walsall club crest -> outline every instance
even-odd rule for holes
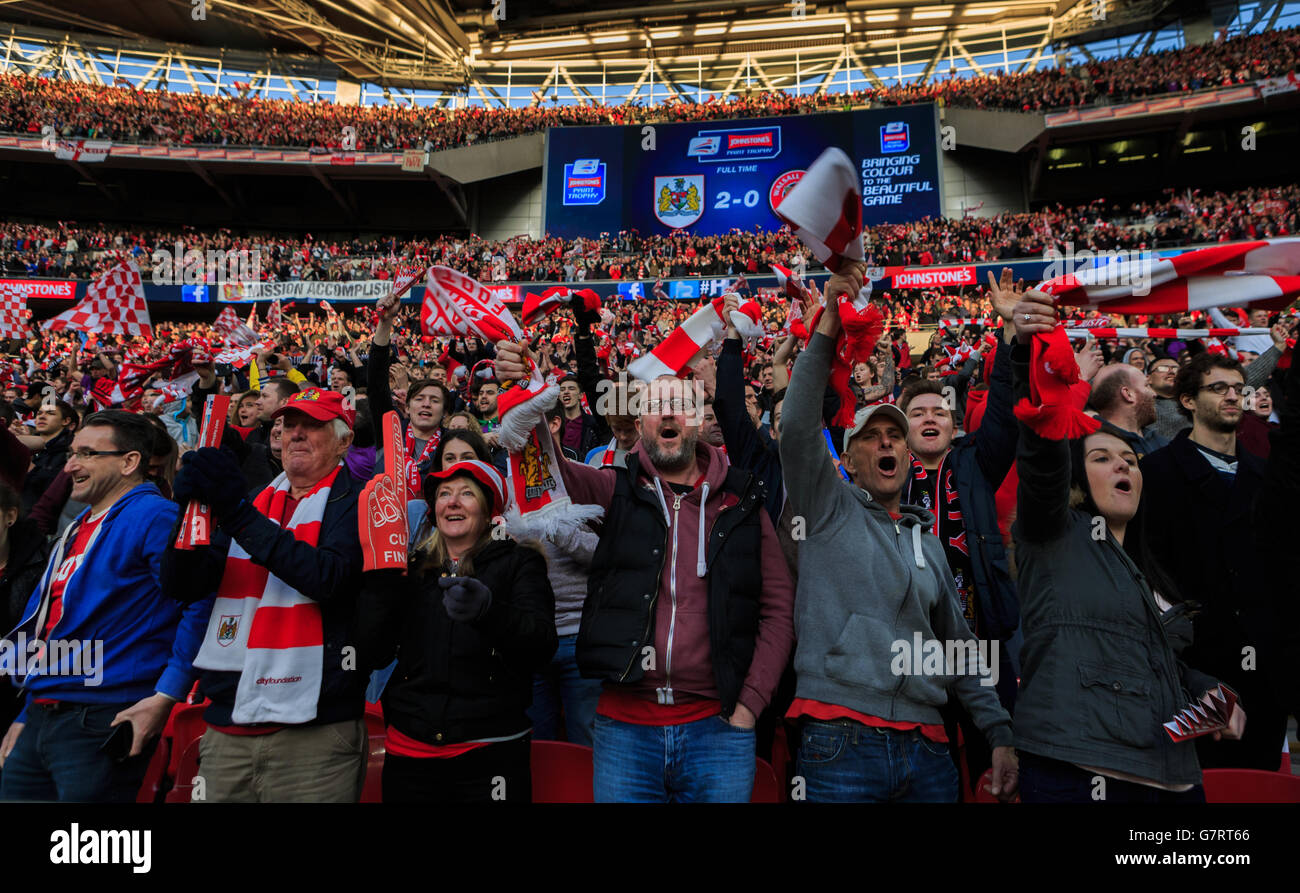
[[[240,615],[220,615],[220,619],[217,634],[217,643],[223,647],[229,646],[236,638],[240,619]]]
[[[683,228],[696,222],[703,214],[704,179],[703,175],[654,177],[654,190],[655,214],[659,221],[671,228]]]

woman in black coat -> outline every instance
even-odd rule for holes
[[[364,574],[358,621],[358,661],[371,669],[398,662],[381,698],[388,730],[382,794],[385,802],[453,803],[498,801],[531,802],[530,743],[531,724],[526,712],[531,704],[534,672],[546,664],[557,649],[553,596],[543,555],[536,550],[495,534],[493,520],[504,508],[504,482],[495,467],[478,460],[457,463],[426,478],[425,495],[433,520],[431,534],[411,546],[407,571],[374,571]]]

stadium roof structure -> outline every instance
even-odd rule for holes
[[[48,36],[66,28],[67,41],[140,54],[197,59],[220,52],[224,64],[259,72],[273,68],[318,82],[350,81],[382,89],[384,102],[406,91],[440,93],[434,101],[519,107],[543,102],[654,103],[674,98],[688,103],[772,90],[806,94],[928,81],[943,77],[1023,71],[1066,60],[1069,47],[1136,33],[1127,51],[1137,53],[1164,46],[1161,30],[1198,17],[1207,40],[1212,17],[1200,0],[716,0],[340,0],[95,0],[8,0],[0,4],[0,22]],[[1259,0],[1253,8],[1240,7],[1238,28],[1269,27],[1286,4],[1281,0]],[[1230,21],[1216,7],[1212,26],[1227,27]],[[353,101],[329,88],[321,98]]]

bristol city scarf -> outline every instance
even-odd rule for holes
[[[558,386],[545,382],[536,366],[530,362],[530,377],[504,385],[498,400],[501,423],[498,432],[500,443],[508,452],[506,481],[509,507],[505,513],[506,530],[517,539],[555,538],[575,531],[586,523],[603,518],[604,510],[601,506],[573,504],[569,499],[558,464],[563,460],[558,454],[545,415],[558,398]]]
[[[232,540],[205,636],[193,665],[198,669],[241,673],[231,719],[238,724],[268,723],[299,724],[315,720],[323,675],[323,628],[319,605],[255,563],[238,542]],[[316,547],[330,490],[343,465],[338,466],[299,501],[286,527],[299,542]],[[284,515],[290,488],[287,476],[282,472],[254,501],[255,510],[279,524]]]

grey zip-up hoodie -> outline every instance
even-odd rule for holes
[[[1000,705],[994,687],[982,685],[972,666],[962,675],[894,673],[896,665],[912,670],[917,633],[922,642],[954,643],[975,640],[963,615],[941,543],[932,533],[933,516],[919,507],[902,505],[898,522],[864,490],[840,478],[822,435],[821,398],[826,386],[834,342],[816,333],[796,364],[784,405],[780,449],[787,493],[796,515],[803,518],[806,537],[799,545],[799,570],[795,609],[797,698],[813,699],[888,720],[936,724],[943,723],[939,711],[953,691],[994,748],[1013,744],[1010,716]]]

